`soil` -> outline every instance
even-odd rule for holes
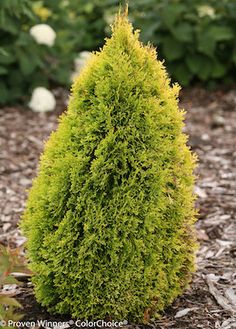
[[[236,207],[236,89],[209,91],[197,88],[182,91],[180,106],[186,110],[186,133],[190,135],[189,144],[198,155],[199,163],[196,172],[197,176],[196,191],[198,197],[197,206],[199,210],[198,221],[196,225],[200,247],[197,257],[197,271],[193,276],[192,282],[183,295],[176,299],[172,306],[167,309],[160,320],[150,323],[150,327],[158,329],[170,328],[181,329],[201,328],[206,329],[227,329],[236,328],[236,223],[235,219]],[[8,107],[0,110],[0,142],[1,146],[0,165],[0,243],[14,247],[22,248],[25,240],[18,229],[17,224],[23,211],[28,189],[31,185],[32,180],[36,175],[39,156],[43,148],[43,143],[57,126],[58,115],[66,108],[66,99],[64,91],[57,89],[58,105],[56,111],[48,113],[35,113],[27,109]],[[23,282],[19,287],[14,287],[14,293],[16,297],[23,306],[24,320],[33,321],[44,319],[58,321],[67,321],[71,318],[49,314],[35,301],[31,282]],[[140,325],[130,324],[127,327],[138,328],[144,328]],[[9,286],[10,293],[13,288]],[[71,322],[70,328],[74,328]]]

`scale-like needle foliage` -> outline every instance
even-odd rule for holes
[[[125,15],[118,15],[112,29],[112,35],[101,51],[93,55],[72,88],[72,93],[67,112],[61,117],[58,129],[50,135],[40,162],[39,174],[33,183],[22,222],[22,228],[28,240],[27,245],[30,267],[33,271],[36,297],[40,303],[55,312],[68,313],[81,319],[100,319],[108,316],[116,320],[128,319],[142,321],[162,310],[180,294],[189,282],[194,266],[195,239],[193,226],[195,213],[193,205],[193,169],[195,160],[186,144],[186,136],[182,133],[183,123],[183,113],[178,107],[178,85],[172,86],[162,63],[156,60],[155,48],[140,44],[138,31],[134,32]]]

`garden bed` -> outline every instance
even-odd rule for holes
[[[228,91],[220,90],[211,92],[195,88],[181,93],[181,106],[187,110],[186,123],[186,131],[190,136],[189,143],[197,154],[199,159],[197,186],[195,191],[199,196],[197,203],[199,210],[199,219],[196,225],[200,244],[200,249],[198,253],[198,269],[188,290],[168,308],[161,319],[151,325],[158,329],[165,328],[184,328],[192,329],[198,328],[209,329],[213,328],[226,329],[236,328],[236,321],[234,317],[236,310],[236,296],[233,288],[236,288],[236,276],[235,272],[236,260],[236,204],[235,200],[236,190],[236,91],[232,90]],[[36,172],[39,156],[43,148],[43,144],[52,130],[56,128],[58,115],[64,110],[66,102],[63,95],[58,103],[57,111],[50,113],[34,113],[23,108],[5,108],[0,111],[0,141],[1,145],[0,166],[0,211],[1,215],[0,224],[0,243],[8,244],[12,247],[22,247],[25,239],[21,235],[17,227],[25,203],[27,191]],[[25,282],[19,287],[15,287],[14,293],[22,305],[25,320],[34,321],[42,319],[61,321],[70,320],[70,317],[63,317],[49,314],[34,300],[31,283]]]

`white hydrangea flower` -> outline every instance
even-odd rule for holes
[[[34,112],[45,112],[54,110],[56,105],[56,101],[54,96],[51,91],[43,87],[38,87],[34,89],[31,99],[28,105]]]
[[[114,22],[115,18],[116,15],[114,14],[106,13],[104,19],[105,17],[105,21],[109,26]]]
[[[37,24],[30,29],[30,34],[35,40],[38,44],[43,44],[48,46],[51,47],[54,45],[56,36],[56,32],[48,25],[46,24]]]
[[[76,72],[78,72],[79,73],[84,65],[85,65],[86,61],[90,58],[91,54],[91,53],[87,51],[83,51],[81,52],[80,52],[78,57],[75,59],[74,64],[75,62],[75,66]]]
[[[215,16],[215,9],[212,7],[208,5],[202,5],[198,7],[198,13],[199,17],[210,16],[208,17],[214,18]]]
[[[75,79],[80,73],[85,64],[90,57],[91,56],[91,52],[87,51],[83,51],[81,52],[80,52],[78,57],[75,59],[74,63],[75,67],[75,71],[71,74],[71,81],[74,81]]]

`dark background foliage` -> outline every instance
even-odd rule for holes
[[[71,82],[70,77],[73,67],[73,60],[77,57],[79,52],[85,50],[96,50],[104,44],[104,37],[110,35],[110,25],[119,7],[119,1],[111,0],[43,0],[39,1],[25,0],[1,0],[0,7],[0,72],[1,78],[0,87],[0,103],[14,103],[18,101],[25,101],[35,86],[63,85],[68,88]],[[236,51],[236,0],[231,0],[130,0],[129,5],[129,16],[135,27],[141,29],[141,38],[145,43],[149,41],[157,47],[160,58],[165,60],[168,72],[174,80],[185,86],[200,83],[207,86],[215,86],[222,83],[227,84],[235,81]],[[45,23],[53,27],[57,34],[56,43],[52,48],[37,44],[29,34],[29,29],[37,23]]]

